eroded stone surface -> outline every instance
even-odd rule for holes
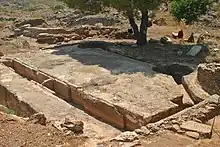
[[[198,83],[197,76],[197,72],[194,72],[191,74],[183,77],[183,82],[182,82],[184,87],[194,102],[194,103],[198,103],[206,99],[209,99],[210,97],[210,96],[206,91],[202,89],[201,85]]]
[[[33,115],[32,114],[28,120],[30,122],[37,124],[46,125],[46,118],[44,114],[40,112],[41,113],[37,113]]]
[[[117,141],[127,142],[131,142],[135,140],[136,140],[140,139],[138,138],[138,134],[137,134],[134,132],[127,132],[129,131],[125,132],[122,133],[118,136],[112,139],[114,142],[114,140]]]
[[[186,135],[194,139],[199,139],[199,133],[190,131],[188,131],[187,130]]]
[[[194,121],[188,121],[184,123],[180,126],[181,128],[182,129],[192,131],[200,133],[202,135],[208,135],[208,137],[211,133],[211,126],[206,125],[204,124],[198,123]]]
[[[201,64],[198,68],[198,75],[197,73],[198,79],[203,89],[212,95],[212,94],[216,94],[220,95],[220,64],[216,63],[212,63],[208,64]]]
[[[99,121],[91,116],[90,116],[83,111],[72,106],[61,99],[57,97],[50,91],[38,84],[23,78],[12,70],[0,64],[0,87],[5,86],[8,92],[5,98],[6,102],[6,106],[11,106],[8,108],[17,108],[19,113],[24,112],[24,116],[29,116],[34,113],[38,112],[42,112],[44,114],[48,121],[54,121],[66,118],[67,116],[72,118],[74,120],[80,120],[84,122],[84,134],[89,136],[98,137],[109,137],[117,135],[120,131],[113,127],[109,125]],[[29,107],[25,106],[28,105]]]
[[[89,94],[94,98],[103,100],[115,106],[120,112],[125,112],[126,126],[131,129],[135,129],[147,123],[156,121],[178,111],[178,105],[170,101],[171,98],[176,96],[172,92],[177,85],[171,76],[155,73],[157,72],[152,71],[152,65],[134,60],[98,49],[80,49],[75,46],[65,47],[55,50],[51,50],[39,52],[13,55],[13,56],[21,59],[25,62],[61,80],[63,80],[83,88],[83,92],[87,95]],[[97,111],[90,106],[87,105],[86,109],[98,115]],[[79,103],[84,103],[85,99],[83,100],[77,95]],[[74,96],[74,89],[71,91]],[[104,110],[98,110],[104,112]],[[131,112],[134,114],[129,114]]]

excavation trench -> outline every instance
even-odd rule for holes
[[[45,116],[48,122],[50,122],[56,126],[57,122],[64,121],[65,118],[69,118],[77,121],[82,121],[84,125],[83,133],[87,136],[92,137],[113,137],[121,132],[121,131],[108,124],[102,122],[87,114],[83,111],[70,105],[70,104],[60,99],[60,97],[57,97],[54,92],[45,87],[38,83],[27,79],[14,72],[14,70],[0,63],[0,104],[5,106],[14,114],[24,117],[28,117],[35,113],[42,112]],[[9,111],[2,110],[6,113]]]
[[[23,117],[28,117],[36,113],[36,111],[28,104],[22,101],[19,101],[19,99],[17,95],[12,91],[10,91],[7,87],[0,83],[0,104],[8,108],[8,110],[10,110],[9,114],[10,113],[15,114],[15,115]]]
[[[71,104],[73,103],[81,106],[81,109],[87,113],[119,129],[124,130],[133,130],[149,123],[153,123],[165,118],[180,111],[184,109],[189,106],[177,106],[171,107],[156,114],[153,114],[147,117],[147,118],[134,112],[128,110],[120,106],[111,104],[107,102],[84,92],[82,88],[75,85],[58,79],[42,71],[36,69],[16,59],[4,60],[3,64],[14,69],[14,71],[28,80],[32,80],[46,87],[51,90],[54,94],[67,102]]]
[[[172,76],[175,81],[178,85],[181,84],[182,84],[182,80],[183,76],[188,75],[194,71],[191,67],[184,65],[173,63],[175,64],[165,65],[158,65],[154,67],[153,66],[153,70],[159,73],[167,74],[168,75]]]

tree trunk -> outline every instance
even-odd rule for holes
[[[148,11],[142,11],[142,13],[141,11],[142,15],[140,27],[140,31],[139,32],[138,26],[135,21],[134,17],[133,12],[129,12],[127,13],[129,20],[131,26],[134,32],[134,36],[137,41],[137,45],[145,45],[147,43],[147,39],[146,34],[147,34],[148,18]]]
[[[127,13],[129,21],[132,28],[134,32],[134,36],[137,41],[139,37],[137,36],[141,35],[139,33],[138,26],[135,21],[134,17],[133,12],[128,12],[128,15]]]
[[[142,13],[141,11],[142,15],[140,27],[140,41],[139,39],[140,43],[138,44],[143,45],[147,43],[147,34],[148,20],[148,11],[142,11]]]

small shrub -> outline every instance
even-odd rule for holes
[[[58,4],[52,7],[53,12],[54,11],[58,11],[64,9],[64,6],[60,4]]]
[[[197,20],[199,16],[205,14],[207,11],[208,7],[211,3],[210,0],[173,0],[171,6],[171,11],[173,15],[173,16],[177,18],[177,20],[185,19],[187,22],[191,22]]]
[[[5,112],[8,114],[17,115],[17,112],[15,110],[9,109]]]
[[[30,12],[35,11],[40,9],[35,5],[33,4],[29,4],[29,5],[24,7],[23,10],[26,11]]]

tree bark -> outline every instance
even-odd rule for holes
[[[137,41],[137,45],[145,45],[147,42],[147,34],[148,18],[148,11],[142,11],[142,13],[141,11],[142,15],[140,27],[140,31],[139,32],[138,26],[135,21],[134,17],[133,12],[129,12],[127,13],[130,24],[134,32],[134,36]]]
[[[134,36],[137,41],[138,39],[139,33],[138,26],[135,21],[134,17],[133,12],[129,12],[127,13],[130,24],[134,32]]]
[[[142,11],[142,13],[141,11],[142,15],[140,27],[140,43],[138,44],[143,45],[147,43],[147,35],[148,21],[149,21],[148,18],[148,11]]]

